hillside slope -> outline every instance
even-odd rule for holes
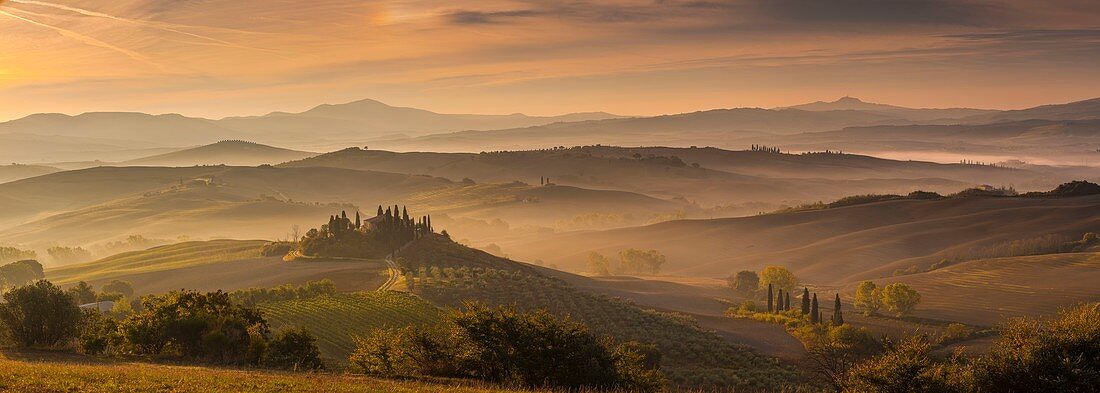
[[[288,161],[301,159],[317,154],[309,152],[299,151],[274,147],[256,143],[236,140],[227,140],[211,144],[183,150],[126,161],[119,164],[126,166],[184,166],[207,165],[254,166],[265,164],[276,164]]]
[[[924,273],[876,280],[879,285],[900,282],[911,286],[924,295],[916,315],[983,325],[993,325],[1011,317],[1028,316],[1053,316],[1062,308],[1085,302],[1093,302],[1100,299],[1100,291],[1095,284],[1100,281],[1100,253],[1093,252],[984,259],[967,262]],[[846,293],[854,293],[855,283],[846,286]]]
[[[572,268],[582,268],[586,252],[594,250],[613,255],[626,248],[657,249],[669,257],[662,271],[673,274],[714,277],[723,277],[742,269],[758,270],[767,265],[785,265],[807,281],[824,284],[888,276],[895,270],[917,266],[921,268],[975,247],[1054,234],[1077,237],[1100,226],[1100,195],[1079,197],[1046,197],[1024,198],[969,197],[938,200],[905,200],[871,203],[847,207],[727,219],[673,221],[642,227],[593,232],[580,232],[545,236],[538,239],[499,243],[504,251],[521,258],[537,258]],[[560,244],[570,244],[569,250],[561,249]]]
[[[565,316],[584,323],[596,334],[627,341],[637,341],[656,345],[662,354],[662,368],[673,383],[684,386],[750,389],[775,389],[798,378],[797,374],[745,346],[732,344],[710,331],[700,327],[694,319],[681,315],[647,310],[624,301],[581,290],[544,269],[500,258],[456,244],[436,234],[419,240],[400,253],[399,263],[404,273],[404,283],[413,292],[440,306],[456,306],[469,299],[490,305],[513,305],[522,310],[545,309],[559,316]]]
[[[0,184],[23,179],[59,172],[61,169],[48,166],[11,164],[13,165],[0,165]]]
[[[130,282],[137,294],[156,294],[182,289],[206,291],[223,290],[228,291],[253,287],[271,287],[288,284],[300,284],[326,278],[332,280],[340,291],[374,290],[385,280],[385,261],[326,260],[303,262],[285,262],[279,257],[265,257],[260,254],[265,241],[218,240],[202,242],[187,242],[120,254],[86,263],[46,269],[46,278],[58,284],[67,286],[83,280],[96,287],[117,279]]]

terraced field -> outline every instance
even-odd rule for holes
[[[1068,307],[1080,302],[1100,300],[1100,292],[1096,288],[1096,283],[1100,282],[1100,253],[1075,253],[976,260],[925,273],[879,280],[874,281],[880,285],[895,282],[902,282],[912,286],[924,295],[916,315],[976,324],[990,325],[1000,322],[1006,317],[1052,315],[1061,307]],[[845,293],[851,294],[855,284],[847,286]]]
[[[343,363],[354,349],[354,336],[361,335],[374,328],[403,327],[409,325],[420,325],[434,323],[439,317],[441,311],[429,303],[413,295],[401,292],[389,291],[379,291],[335,295],[260,304],[260,308],[274,329],[290,327],[304,327],[317,337],[322,356],[336,363]]]

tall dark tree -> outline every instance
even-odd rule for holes
[[[784,310],[788,312],[791,308],[791,303],[790,305],[791,300],[791,296],[790,292],[788,292],[785,299],[784,306]]]
[[[811,322],[816,324],[820,322],[820,315],[818,301],[815,292],[812,296],[811,308],[810,312],[811,316]]]
[[[782,288],[779,288],[777,292],[778,294],[776,302],[775,312],[778,313],[782,311],[783,306],[784,292]]]
[[[805,315],[810,313],[810,295],[807,288],[804,287],[803,296],[802,294],[801,314]]]
[[[357,210],[356,213],[354,227],[356,229],[360,229],[362,224],[360,213]]]
[[[384,212],[381,205],[378,206],[376,217],[377,216],[381,216],[385,213]]]
[[[844,323],[841,308],[841,300],[838,293],[835,298],[833,315],[832,320],[833,325],[838,326],[843,325]]]
[[[770,313],[773,311],[773,286],[770,282],[768,285],[767,311]]]

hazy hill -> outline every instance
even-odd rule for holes
[[[1044,105],[1026,109],[1005,111],[974,116],[962,119],[970,123],[982,123],[1039,119],[1046,120],[1081,120],[1100,119],[1100,97],[1091,99],[1061,104]]]
[[[29,165],[11,164],[13,165],[0,165],[0,183],[6,183],[11,181],[43,175],[61,171],[61,169],[49,166]]]
[[[957,256],[974,248],[1054,234],[1077,237],[1100,226],[1100,195],[1080,197],[1039,197],[1035,198],[973,197],[936,200],[903,200],[863,204],[847,207],[726,219],[672,221],[648,226],[595,232],[570,233],[546,236],[539,239],[500,243],[504,252],[522,258],[538,258],[575,269],[583,269],[586,251],[595,250],[612,255],[625,248],[657,249],[668,256],[665,273],[722,278],[741,269],[757,270],[767,265],[786,265],[806,281],[823,284],[838,283],[867,278],[888,277],[896,270],[914,266],[924,269],[942,259]],[[569,250],[560,248],[560,244],[570,244]]]
[[[890,115],[848,110],[825,111],[819,112],[789,109],[737,108],[650,117],[549,124],[543,126],[487,131],[466,131],[431,135],[414,138],[376,141],[371,144],[388,149],[442,151],[463,151],[467,152],[543,148],[547,146],[562,146],[595,144],[664,145],[720,145],[732,138],[742,138],[769,133],[784,134],[831,130],[857,125],[892,124],[907,124],[911,122]]]
[[[878,285],[900,282],[910,285],[925,295],[916,315],[975,324],[994,325],[1009,317],[1055,315],[1060,308],[1083,302],[1092,302],[1100,298],[1094,285],[1100,278],[1100,253],[1091,252],[987,259],[971,261],[925,273],[875,280]],[[854,293],[855,283],[846,286],[847,293]]]
[[[442,114],[416,108],[398,107],[367,99],[343,104],[325,104],[300,113],[275,112],[264,116],[234,117],[222,119],[218,123],[233,129],[259,134],[272,134],[300,138],[307,132],[327,138],[362,139],[396,134],[417,135],[448,131],[498,129],[524,127],[553,123],[618,118],[619,116],[600,112],[582,113],[545,117],[520,114],[502,115]]]
[[[264,164],[276,164],[288,161],[301,159],[317,154],[308,152],[285,149],[251,142],[235,140],[227,140],[212,144],[123,162],[119,165],[138,166],[179,166],[212,165],[253,166]]]
[[[50,136],[93,138],[109,140],[126,147],[145,147],[151,145],[158,147],[205,144],[215,141],[241,137],[240,133],[220,126],[213,120],[181,116],[177,114],[151,115],[142,113],[119,112],[94,112],[73,116],[61,114],[37,114],[6,122],[0,124],[0,135],[12,133],[17,133]]]
[[[310,166],[327,166],[432,175],[455,179],[469,178],[479,182],[538,181],[545,176],[557,184],[635,192],[666,199],[681,196],[704,205],[719,205],[757,201],[794,203],[834,199],[853,194],[868,193],[906,193],[918,189],[952,193],[973,184],[1014,184],[1027,189],[1037,180],[1036,188],[1049,189],[1066,180],[1032,171],[970,165],[946,165],[927,162],[886,160],[865,156],[845,154],[780,154],[751,151],[734,151],[711,148],[634,148],[599,146],[578,148],[486,153],[400,153],[352,148],[284,164],[289,167]]]
[[[366,214],[373,214],[377,205],[404,204],[421,213],[446,214],[452,219],[468,218],[485,222],[502,219],[515,226],[532,225],[552,229],[559,220],[570,220],[575,216],[596,213],[624,216],[633,215],[638,221],[619,222],[612,227],[645,223],[657,215],[673,213],[685,204],[625,192],[562,186],[543,186],[509,182],[500,184],[455,182],[436,177],[328,167],[252,167],[210,166],[202,167],[102,167],[59,173],[0,185],[0,242],[37,245],[64,242],[68,245],[88,245],[138,234],[151,238],[174,238],[183,235],[195,238],[285,238],[293,224],[307,230],[331,214],[357,206]],[[468,237],[483,235],[475,222],[450,223],[452,232]]]
[[[788,109],[795,109],[809,111],[822,111],[847,110],[864,111],[890,115],[913,121],[929,121],[955,119],[986,114],[992,114],[999,111],[968,108],[923,108],[917,109],[885,104],[872,103],[866,102],[854,97],[846,96],[831,102],[818,101],[811,103],[786,107]]]
[[[301,285],[307,282],[326,278],[332,280],[340,291],[375,290],[385,279],[383,272],[386,266],[383,261],[311,261],[307,263],[284,262],[279,256],[266,257],[261,255],[261,248],[267,241],[247,240],[214,240],[185,242],[114,255],[90,262],[46,269],[46,278],[64,287],[84,280],[97,288],[113,280],[129,281],[138,295],[163,293],[184,288],[203,291],[223,290],[228,291],[253,287],[271,287],[289,284]]]

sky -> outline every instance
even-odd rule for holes
[[[598,110],[629,115],[650,115],[732,107],[773,107],[854,96],[870,101],[917,107],[971,107],[1008,109],[1100,97],[1100,0],[996,1],[928,0],[760,0],[692,1],[660,0],[548,1],[326,0],[304,1],[262,0],[0,0],[0,121],[40,112],[136,111],[212,117],[304,110],[321,103],[341,103],[367,98],[446,113],[522,113],[542,115]]]

